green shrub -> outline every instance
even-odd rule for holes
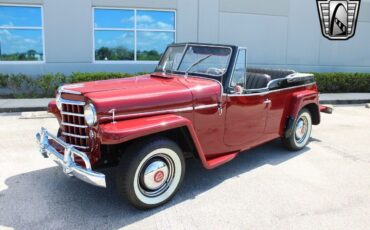
[[[40,96],[49,97],[53,97],[57,88],[66,82],[66,76],[60,73],[58,73],[54,75],[50,74],[47,74],[43,75],[36,79],[35,80],[36,85],[40,92]]]
[[[74,83],[109,79],[116,78],[123,78],[145,74],[145,73],[130,74],[124,73],[103,72],[89,73],[75,72],[68,76],[59,73],[55,74],[45,74],[35,78],[32,78],[23,74],[0,74],[0,87],[10,89],[12,93],[11,97],[21,98],[44,97],[53,97],[57,88],[61,85],[68,83]],[[370,73],[314,73],[316,82],[317,82],[320,93],[332,93],[365,92],[370,93]]]
[[[314,73],[316,82],[321,93],[347,93],[351,92],[364,93],[370,93],[370,73]]]
[[[104,80],[118,78],[122,78],[134,76],[132,74],[124,73],[104,72],[87,73],[77,72],[73,72],[67,79],[68,83],[72,83],[85,82],[91,81]]]
[[[5,88],[7,85],[7,83],[9,75],[5,74],[1,74],[0,72],[0,88]]]
[[[12,92],[13,96],[17,98],[30,97],[34,97],[36,96],[35,91],[36,84],[34,80],[26,75],[22,74],[17,74],[15,75],[9,75],[7,79],[7,83],[6,87],[10,89]]]

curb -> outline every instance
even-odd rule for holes
[[[28,112],[43,111],[47,111],[47,106],[41,106],[43,107],[37,106],[39,107],[24,107],[8,108],[0,108],[0,113],[6,113],[23,112]]]
[[[370,103],[370,99],[360,99],[356,100],[319,100],[320,104],[327,104],[340,105],[344,105],[348,104],[346,105],[355,104],[363,104]]]

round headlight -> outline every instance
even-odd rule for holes
[[[59,110],[62,110],[61,95],[60,93],[57,93],[56,98],[56,105]]]
[[[84,106],[84,117],[87,124],[87,125],[92,126],[96,124],[97,120],[96,111],[94,106],[92,105],[94,104],[89,103]]]

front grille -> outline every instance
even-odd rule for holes
[[[61,124],[62,128],[62,136],[64,136],[66,142],[81,151],[86,152],[90,151],[91,149],[90,143],[88,135],[88,127],[85,123],[84,116],[84,102],[76,101],[72,101],[62,100],[62,112],[61,110],[62,120]]]

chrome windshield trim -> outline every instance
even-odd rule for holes
[[[185,71],[180,71],[178,70],[180,67],[183,61],[185,56],[188,49],[193,46],[204,47],[223,48],[228,49],[230,50],[230,54],[228,56],[228,60],[226,64],[226,70],[223,74],[217,75],[210,74],[204,73],[194,72],[190,72],[187,74],[199,74],[206,75],[212,77],[223,77],[227,71],[227,70],[229,67],[233,53],[233,48],[229,46],[221,45],[217,45],[197,44],[190,44],[186,43],[185,46],[181,59],[178,65],[176,70],[169,71],[169,73],[174,74],[176,74],[173,72],[181,73],[178,75],[184,75],[185,73]],[[170,46],[183,46],[183,44],[174,44]],[[159,69],[157,65],[156,70],[158,70]],[[163,56],[165,54],[164,52]]]

